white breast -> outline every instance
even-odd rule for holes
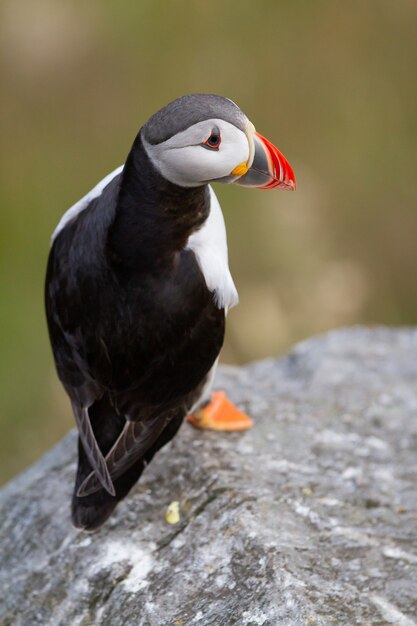
[[[196,232],[191,235],[186,246],[193,251],[204,276],[208,289],[214,293],[215,302],[218,307],[228,309],[238,304],[238,294],[231,275],[228,264],[228,256],[226,232],[222,211],[214,191],[210,188],[210,214],[203,226]]]
[[[53,233],[51,239],[51,245],[57,236],[69,222],[76,218],[79,214],[81,212],[86,209],[90,202],[94,199],[100,196],[103,190],[118,174],[122,172],[124,165],[121,165],[116,169],[104,178],[91,190],[82,198],[65,212]]]

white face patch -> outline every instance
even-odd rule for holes
[[[228,177],[236,166],[248,161],[250,156],[250,148],[248,138],[245,133],[232,124],[220,119],[209,119],[198,123],[175,135],[166,141],[159,144],[153,145],[143,140],[147,154],[164,178],[180,186],[189,187],[201,185],[220,178]],[[221,143],[218,149],[211,149],[203,145],[215,127],[220,131]]]

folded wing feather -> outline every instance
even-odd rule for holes
[[[171,414],[165,414],[145,421],[133,422],[127,421],[121,433],[115,443],[106,456],[105,461],[107,471],[110,477],[110,481],[114,481],[142,457],[159,436],[171,419]],[[92,465],[94,469],[82,483],[77,492],[77,497],[83,497],[88,496],[98,491],[103,487],[109,491],[102,481],[101,476],[97,471],[96,465]]]

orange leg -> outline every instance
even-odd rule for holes
[[[224,391],[213,392],[210,403],[201,409],[197,410],[194,414],[188,416],[187,420],[194,426],[201,429],[208,429],[222,431],[234,431],[247,430],[253,426],[253,422],[251,418],[236,407],[227,397]]]

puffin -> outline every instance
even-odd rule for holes
[[[175,436],[187,415],[193,425],[220,430],[237,430],[251,427],[251,419],[235,407],[222,392],[212,393],[213,379],[224,338],[226,313],[238,303],[238,294],[229,269],[226,233],[222,211],[210,183],[234,184],[265,189],[295,190],[296,182],[292,167],[280,151],[260,133],[232,100],[214,94],[191,94],[175,99],[153,115],[138,131],[125,163],[113,171],[64,214],[53,233],[46,274],[45,297],[47,323],[57,374],[70,400],[78,431],[78,463],[71,506],[73,526],[90,532],[99,528],[133,487],[154,455]]]

